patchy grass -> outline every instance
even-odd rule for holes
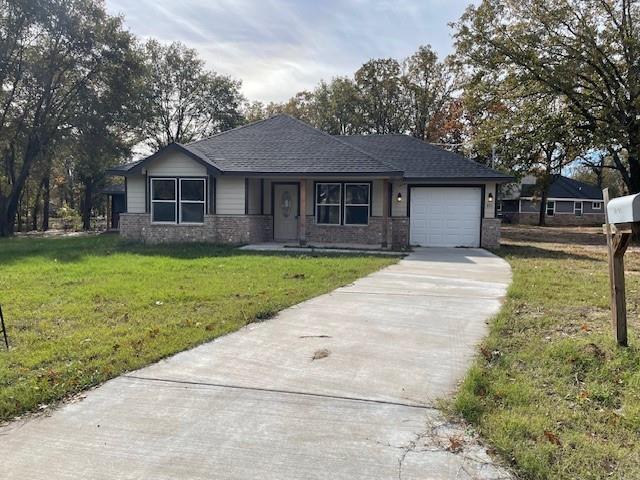
[[[127,244],[112,236],[45,239],[22,238],[0,240],[0,299],[5,315],[11,346],[8,352],[0,346],[0,420],[5,420],[83,390],[129,370],[138,368],[185,349],[233,331],[251,322],[270,318],[279,310],[335,288],[397,261],[393,258],[351,255],[294,255],[253,253],[204,245],[147,246]]]
[[[518,227],[510,227],[506,244],[498,253],[510,261],[514,276],[505,305],[491,325],[490,335],[481,347],[481,355],[467,376],[454,402],[454,408],[477,427],[481,433],[495,448],[525,479],[640,479],[640,349],[638,295],[640,288],[640,255],[636,248],[627,253],[627,298],[629,314],[630,348],[616,347],[610,324],[608,278],[605,247],[598,246],[600,238],[584,238],[584,244],[562,241],[550,242],[543,229],[529,227],[510,235]],[[541,239],[537,244],[526,238]]]

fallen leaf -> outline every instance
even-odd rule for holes
[[[330,351],[327,349],[320,349],[315,352],[312,358],[312,361],[328,357],[330,355]]]
[[[544,435],[550,443],[560,446],[561,442],[558,436],[554,433],[550,431],[544,431]]]

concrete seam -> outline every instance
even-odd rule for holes
[[[256,391],[259,392],[284,394],[288,395],[305,396],[330,399],[387,405],[438,411],[437,408],[424,405],[371,399],[356,397],[343,396],[315,393],[298,391],[242,386],[238,385],[203,382],[183,380],[166,379],[153,377],[145,377],[133,375],[122,375],[122,377],[138,380],[162,383],[172,383],[185,385],[204,386],[242,390]]]

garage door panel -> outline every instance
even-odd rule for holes
[[[481,189],[476,187],[417,187],[411,189],[410,222],[410,241],[412,245],[425,246],[458,246],[475,247],[479,246],[481,214]]]

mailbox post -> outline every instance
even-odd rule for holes
[[[628,346],[627,331],[627,320],[624,269],[624,255],[630,242],[632,234],[631,225],[640,221],[640,194],[627,196],[609,200],[608,189],[603,189],[603,196],[605,207],[605,219],[604,232],[607,238],[608,260],[610,283],[611,305],[612,322],[617,343],[622,346]]]

